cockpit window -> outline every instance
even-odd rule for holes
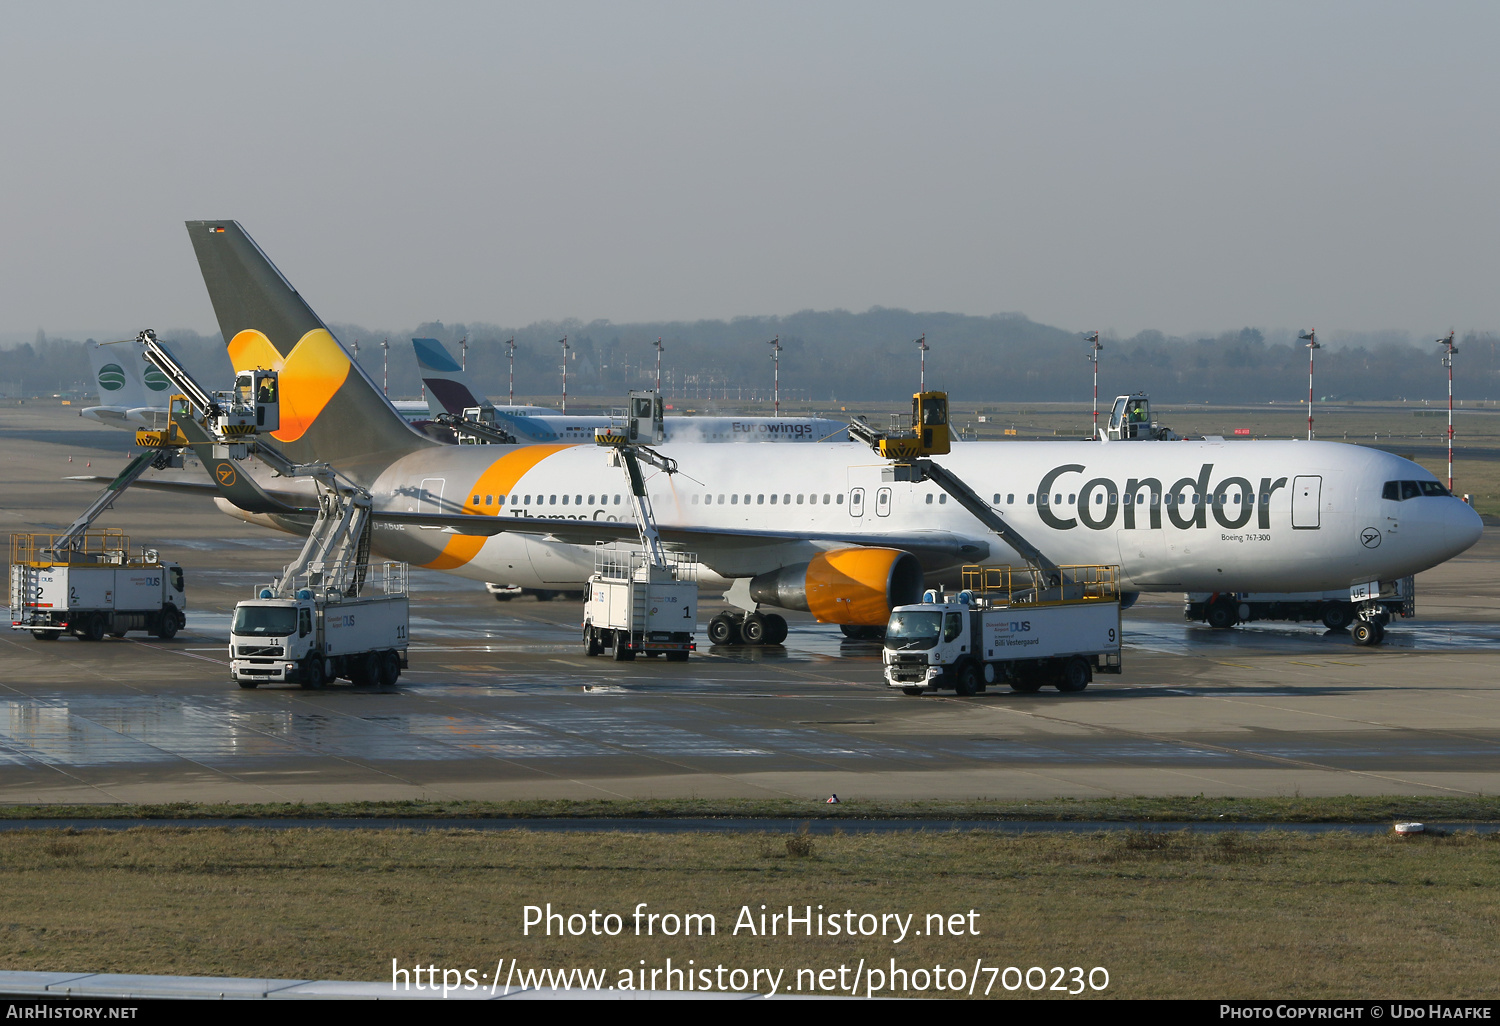
[[[1382,497],[1388,500],[1401,501],[1422,496],[1447,496],[1451,494],[1445,486],[1435,481],[1389,481],[1384,483]]]

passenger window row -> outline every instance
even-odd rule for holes
[[[619,493],[612,496],[589,494],[585,504],[585,496],[580,494],[573,496],[561,495],[561,505],[621,505],[622,497]],[[504,507],[507,503],[507,496],[483,495],[473,494],[471,506]],[[509,505],[531,505],[533,496],[529,494],[524,495],[514,494],[509,497]],[[547,496],[539,494],[535,496],[537,505],[559,505],[559,496],[555,494]]]
[[[719,493],[702,495],[694,494],[691,501],[695,505],[724,505],[751,504],[753,497],[749,494],[740,495]],[[844,500],[843,493],[826,493],[821,496],[821,503],[825,505],[842,504]],[[800,493],[795,495],[795,504],[818,504],[820,500],[817,494]],[[769,494],[769,504],[793,504],[794,498],[792,494],[779,495]],[[768,504],[768,496],[762,493],[754,496],[754,502],[758,505]]]

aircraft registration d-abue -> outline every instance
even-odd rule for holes
[[[1315,591],[1401,578],[1432,567],[1470,548],[1482,534],[1480,516],[1415,463],[1375,449],[1332,442],[1187,440],[1170,442],[1050,441],[975,442],[954,447],[941,463],[987,499],[1027,539],[1057,564],[1119,564],[1125,596],[1138,591]],[[235,371],[264,367],[280,371],[281,413],[273,441],[296,463],[325,462],[371,492],[373,555],[480,581],[510,581],[532,588],[583,588],[593,569],[596,543],[631,544],[637,537],[620,471],[595,444],[439,445],[412,428],[243,229],[235,221],[190,221],[187,226]],[[759,605],[810,611],[818,620],[851,628],[883,628],[892,606],[918,601],[926,586],[957,583],[962,565],[1024,565],[1019,555],[933,484],[882,480],[886,463],[858,443],[786,445],[663,444],[682,472],[649,479],[660,535],[669,546],[696,553],[705,587],[749,579],[748,593]],[[205,458],[223,510],[251,522],[305,534],[317,507],[310,481],[250,473],[249,466]]]

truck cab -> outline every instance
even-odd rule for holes
[[[1179,436],[1155,420],[1149,398],[1143,392],[1132,395],[1116,397],[1104,431],[1106,440],[1176,440]]]
[[[497,427],[496,412],[493,406],[487,403],[480,406],[463,408],[463,420],[493,429]],[[488,444],[489,440],[481,436],[459,432],[457,440],[459,444]]]
[[[316,609],[311,598],[299,600],[265,598],[241,602],[236,606],[231,626],[230,643],[231,660],[242,665],[236,672],[270,681],[300,681],[308,669],[309,657],[317,644]]]
[[[966,592],[945,601],[925,601],[921,604],[897,607],[892,612],[887,625],[884,643],[887,667],[900,667],[902,680],[934,687],[946,686],[948,671],[973,649],[970,595]]]

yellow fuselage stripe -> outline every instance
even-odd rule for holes
[[[527,472],[547,457],[561,450],[576,447],[571,444],[528,445],[516,449],[490,464],[467,491],[462,512],[475,515],[498,515],[503,507],[486,507],[482,505],[487,495],[508,495]],[[432,561],[424,565],[430,569],[447,570],[467,564],[477,555],[487,540],[487,536],[453,535],[448,541],[442,552]],[[481,505],[475,505],[476,497]]]

